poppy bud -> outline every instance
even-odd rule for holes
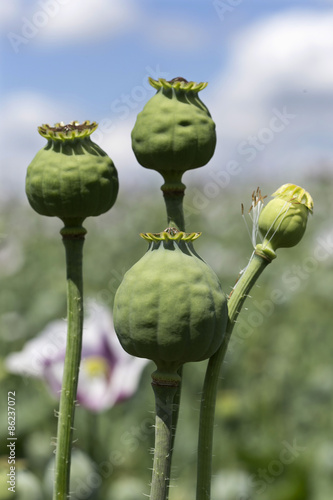
[[[279,248],[293,247],[301,240],[306,229],[309,214],[313,212],[313,200],[309,193],[302,188],[292,184],[285,184],[272,194],[273,198],[262,210],[259,217],[258,224],[259,229],[264,239],[262,243],[256,246],[256,250],[269,253],[273,259],[275,256],[275,251]]]

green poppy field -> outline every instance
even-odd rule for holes
[[[235,326],[221,373],[215,417],[212,498],[230,500],[330,500],[333,487],[333,360],[332,320],[333,272],[333,183],[331,177],[303,179],[302,185],[314,198],[314,214],[310,217],[305,235],[295,248],[277,250],[277,257],[261,276],[246,302]],[[14,498],[8,488],[9,473],[8,392],[15,392],[16,435],[15,458],[18,500],[47,500],[52,498],[52,474],[58,403],[43,380],[9,373],[5,361],[9,354],[21,350],[27,341],[37,336],[49,322],[66,317],[66,291],[64,250],[59,233],[61,226],[59,220],[39,216],[32,211],[25,199],[12,199],[0,203],[0,500]],[[138,500],[149,494],[154,440],[154,401],[149,379],[155,364],[150,363],[144,368],[137,392],[130,398],[102,412],[94,413],[79,405],[76,410],[71,486],[72,500]],[[86,300],[92,299],[112,309],[114,296],[125,272],[146,252],[147,244],[138,233],[163,231],[167,225],[162,195],[155,189],[126,192],[121,190],[121,169],[119,198],[111,211],[97,219],[91,217],[83,224],[88,231],[84,247],[84,291]],[[202,235],[194,244],[196,251],[216,272],[227,296],[250,258],[253,248],[241,215],[241,202],[247,211],[251,204],[251,193],[258,187],[232,182],[212,197],[204,196],[203,186],[192,184],[188,173],[184,179],[187,186],[184,206],[187,232],[202,231]],[[186,500],[195,496],[196,452],[201,389],[207,362],[185,364],[180,414],[174,449],[170,500]],[[271,194],[279,184],[264,182],[259,186],[263,194]],[[205,202],[198,206],[198,192]],[[295,181],[283,178],[280,183]]]

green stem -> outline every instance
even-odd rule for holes
[[[161,188],[163,193],[166,206],[168,223],[168,227],[175,227],[181,231],[185,231],[185,221],[183,209],[183,204],[184,192],[186,187],[181,181],[182,174],[175,172],[174,175],[169,175],[167,179],[164,177],[165,182]]]
[[[170,462],[172,461],[172,457],[173,453],[177,426],[178,422],[180,405],[181,398],[182,380],[183,370],[183,366],[181,366],[178,370],[177,372],[180,378],[180,380],[173,402],[172,425],[171,448],[170,458]]]
[[[185,225],[183,209],[183,202],[184,192],[164,192],[164,198],[166,206],[167,212],[168,223],[168,227],[175,227],[181,231],[185,231]]]
[[[59,411],[58,423],[53,500],[67,500],[69,496],[71,452],[76,396],[80,362],[81,358],[83,315],[83,290],[82,267],[82,252],[84,241],[85,229],[81,227],[65,228],[61,232],[66,252],[67,286],[67,343]]]
[[[220,371],[228,346],[232,331],[243,304],[253,286],[263,271],[271,261],[266,257],[261,254],[254,253],[247,267],[240,278],[229,297],[228,306],[228,312],[229,318],[226,333],[222,343],[218,351],[209,359],[204,383],[201,403],[198,451],[197,492],[197,500],[209,500],[212,471],[212,461],[213,433],[215,410],[216,397]]]
[[[155,399],[156,416],[155,423],[155,445],[153,466],[151,487],[150,500],[167,500],[168,496],[170,478],[172,445],[173,441],[172,437],[173,431],[172,421],[173,413],[173,401],[179,385],[179,378],[175,373],[174,380],[170,379],[166,380],[163,376],[160,379],[158,370],[152,375],[153,379],[152,386],[154,391]]]

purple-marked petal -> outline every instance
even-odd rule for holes
[[[13,353],[8,356],[5,361],[5,365],[8,371],[14,373],[29,376],[38,377],[42,377],[45,367],[53,363],[58,359],[64,359],[66,344],[66,322],[62,320],[57,320],[48,324],[39,336],[27,342],[22,351]]]
[[[114,330],[112,317],[108,309],[92,300],[86,303],[86,318],[84,323],[81,362],[77,393],[77,401],[83,406],[95,412],[103,411],[126,399],[130,398],[135,392],[138,386],[142,372],[149,360],[131,357],[122,349]],[[26,343],[21,352],[13,353],[8,356],[5,361],[6,368],[10,372],[44,379],[54,395],[59,398],[61,390],[66,343],[66,320],[52,322],[47,325],[40,335]]]

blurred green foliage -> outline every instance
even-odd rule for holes
[[[267,269],[254,288],[236,325],[222,372],[216,410],[213,489],[214,497],[226,500],[330,500],[333,489],[333,342],[332,338],[333,254],[333,188],[331,178],[315,179],[303,184],[314,198],[314,213],[302,242],[294,249],[278,250],[278,258]],[[1,205],[0,230],[0,499],[10,498],[7,489],[7,391],[16,391],[17,436],[17,465],[26,491],[41,488],[45,499],[49,498],[54,445],[57,421],[54,412],[58,404],[41,381],[7,374],[3,362],[7,354],[21,349],[25,342],[39,333],[50,320],[66,317],[66,294],[64,252],[59,233],[61,222],[36,215],[24,200],[13,200]],[[93,415],[81,407],[77,407],[75,427],[76,454],[73,458],[73,498],[136,500],[149,492],[154,404],[149,381],[153,366],[149,365],[145,371],[138,391],[133,398],[99,415]],[[146,244],[139,236],[139,232],[158,232],[167,227],[162,195],[157,191],[128,193],[121,191],[115,207],[106,215],[86,220],[87,236],[84,251],[85,296],[104,302],[111,308],[115,292],[123,275],[145,252]],[[204,210],[194,204],[199,192],[203,194],[203,186],[188,187],[185,198],[187,230],[204,232],[194,247],[218,274],[226,293],[230,293],[240,271],[246,264],[253,250],[240,214],[240,203],[250,208],[252,188],[243,187],[223,189],[218,196],[206,197]],[[183,500],[194,497],[197,436],[201,389],[206,363],[185,365],[181,411],[174,453],[172,498]],[[269,184],[260,186],[264,194],[273,192],[278,186]],[[17,499],[24,499],[18,488]]]

